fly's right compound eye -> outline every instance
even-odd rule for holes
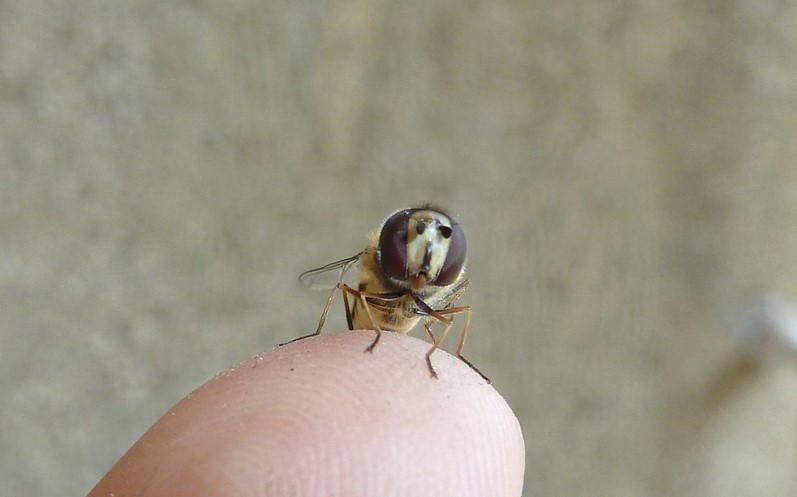
[[[434,282],[435,285],[442,286],[448,285],[454,282],[460,274],[465,263],[466,257],[466,240],[464,232],[459,224],[453,224],[451,228],[441,227],[441,231],[445,237],[446,232],[442,228],[446,228],[450,234],[449,239],[449,245],[445,260],[441,269],[437,277]]]

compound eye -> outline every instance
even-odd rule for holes
[[[407,235],[409,219],[412,211],[408,210],[402,210],[394,214],[386,220],[381,230],[378,244],[377,261],[384,275],[395,280],[405,280],[408,278],[407,259]]]
[[[454,282],[461,272],[466,260],[466,239],[463,231],[460,225],[454,224],[450,229],[450,241],[447,254],[441,270],[434,283],[439,286],[443,286],[448,285]],[[447,233],[443,232],[444,238]]]

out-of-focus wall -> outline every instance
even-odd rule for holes
[[[314,329],[325,295],[308,292],[295,281],[298,272],[360,251],[368,231],[393,209],[428,200],[453,208],[468,234],[470,287],[464,301],[475,308],[467,352],[507,398],[522,422],[527,446],[526,496],[725,496],[784,495],[797,493],[797,365],[777,353],[754,365],[740,360],[730,334],[743,312],[768,292],[797,303],[797,29],[795,5],[781,2],[617,2],[599,1],[473,2],[256,2],[30,2],[0,3],[0,496],[84,494],[142,432],[183,395],[240,359]],[[336,312],[332,325],[343,328],[342,312]]]

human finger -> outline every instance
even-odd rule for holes
[[[523,440],[517,419],[501,396],[467,365],[441,350],[431,356],[439,378],[431,378],[424,359],[428,343],[396,333],[385,333],[372,354],[363,351],[373,341],[373,331],[329,333],[294,342],[249,359],[214,378],[181,401],[145,433],[88,495],[131,495],[344,496],[348,497],[398,495],[518,497],[522,491],[524,460]]]

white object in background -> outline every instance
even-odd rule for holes
[[[764,354],[785,352],[791,355],[797,354],[797,306],[791,304],[778,295],[768,294],[741,316],[734,331],[734,336],[741,349],[746,353],[760,359]]]

